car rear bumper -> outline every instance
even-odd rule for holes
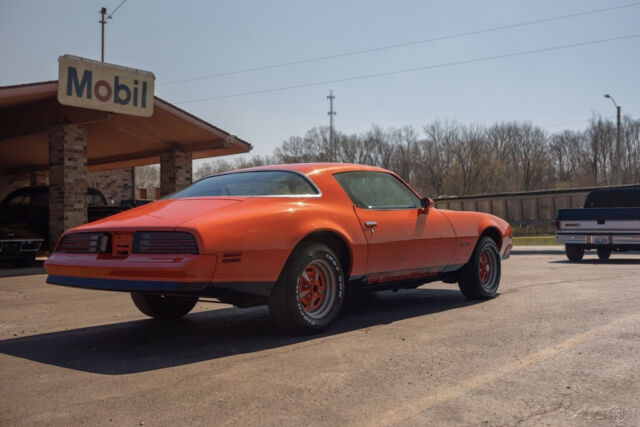
[[[273,282],[214,281],[214,274],[216,267],[217,255],[167,255],[131,254],[124,259],[102,258],[100,254],[54,252],[43,265],[48,273],[47,283],[57,285],[98,290],[145,293],[188,295],[228,299],[239,296],[265,297],[269,295],[274,284]]]
[[[635,246],[640,245],[640,234],[556,234],[556,242],[564,244],[591,245],[597,246],[598,245],[623,246]]]
[[[102,279],[109,279],[157,282],[208,283],[212,281],[216,266],[217,257],[213,255],[183,255],[131,254],[124,258],[118,258],[106,257],[101,254],[89,253],[74,253],[53,252],[43,266],[50,275]]]
[[[196,282],[190,283],[167,281],[161,282],[141,280],[109,279],[54,275],[50,274],[47,278],[47,283],[50,284],[75,287],[88,289],[116,291],[140,293],[191,293],[203,291],[209,284]]]
[[[68,276],[49,274],[46,281],[49,284],[96,290],[114,291],[136,293],[146,293],[172,295],[185,295],[216,298],[232,298],[238,296],[268,297],[275,284],[268,282],[189,282],[167,281],[161,282],[157,281],[97,278]]]

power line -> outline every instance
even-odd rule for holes
[[[108,17],[110,20],[113,16],[117,11],[127,0],[123,0],[111,13]]]
[[[586,119],[588,120],[584,120],[569,122],[558,123],[543,125],[539,127],[545,128],[549,128],[565,126],[572,125],[581,124],[591,122],[592,119]],[[606,116],[602,119],[609,120],[616,118],[615,116]]]
[[[214,78],[283,67],[327,60],[375,52],[445,40],[458,38],[503,30],[549,22],[572,18],[626,8],[632,7],[640,5],[640,1],[606,8],[597,9],[565,15],[529,21],[513,24],[442,36],[426,39],[395,44],[359,50],[293,61],[237,70],[183,79],[158,83],[158,85],[168,85],[187,82]]]
[[[275,92],[336,83],[387,76],[397,74],[413,72],[480,62],[552,51],[610,42],[640,37],[640,33],[629,35],[584,42],[523,51],[491,56],[470,59],[438,64],[403,69],[385,72],[361,75],[344,78],[320,81],[287,86],[216,96],[179,101],[174,103],[179,104],[190,103],[260,94]]]

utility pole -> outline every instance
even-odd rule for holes
[[[331,148],[333,146],[334,138],[334,117],[336,114],[333,107],[333,99],[334,101],[335,97],[333,94],[332,90],[330,90],[330,94],[327,96],[327,100],[328,98],[330,102],[330,110],[328,114],[330,118],[330,129],[329,140]]]
[[[603,97],[611,99],[617,111],[617,127],[616,140],[615,155],[616,159],[615,172],[615,181],[617,185],[623,184],[622,173],[622,160],[621,133],[621,107],[617,105],[613,97],[609,94],[605,94]]]
[[[101,20],[98,22],[101,23],[101,62],[104,62],[104,34],[105,30],[106,18],[105,16],[108,10],[104,7],[102,7],[100,11],[101,16]]]

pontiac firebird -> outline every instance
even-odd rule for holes
[[[290,331],[311,332],[324,329],[336,318],[346,297],[352,293],[417,287],[432,281],[457,282],[463,295],[471,299],[488,299],[496,296],[501,274],[501,260],[509,257],[512,244],[512,231],[508,223],[498,217],[478,212],[460,212],[436,209],[430,198],[422,198],[394,173],[381,168],[348,164],[315,163],[270,166],[238,170],[205,178],[165,199],[69,230],[61,236],[45,265],[49,284],[104,290],[129,292],[137,308],[146,315],[160,319],[174,319],[186,315],[200,298],[215,299],[241,307],[267,304],[276,326]]]

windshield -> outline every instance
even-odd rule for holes
[[[288,171],[253,171],[249,172],[240,172],[217,175],[200,180],[189,187],[173,194],[168,198],[202,197],[207,196],[307,196],[319,194],[318,190],[310,183],[308,179],[297,173]]]

